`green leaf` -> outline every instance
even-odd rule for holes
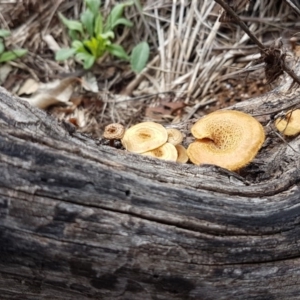
[[[150,50],[149,46],[147,42],[141,42],[134,47],[131,54],[130,61],[132,70],[137,73],[141,72],[145,67],[147,63],[149,58]]]
[[[103,31],[103,18],[100,12],[99,12],[96,17],[95,21],[94,32],[97,37],[100,33],[101,35]]]
[[[19,49],[15,49],[10,52],[13,52],[18,58],[23,56],[26,54],[27,54],[28,50],[26,49],[21,48]]]
[[[97,37],[100,37],[105,40],[114,39],[115,36],[113,32],[112,31],[108,31],[106,32],[101,34]]]
[[[68,29],[80,32],[81,33],[83,33],[83,28],[82,24],[78,21],[72,20],[70,20],[65,17],[60,13],[59,12],[59,17],[63,23]]]
[[[80,19],[82,23],[86,29],[89,35],[89,36],[93,36],[94,28],[94,15],[90,9],[88,9],[82,13],[80,17]]]
[[[94,37],[89,40],[84,41],[84,46],[90,50],[90,52],[96,59],[102,56],[106,50],[107,45],[111,44],[109,40],[102,39],[101,36],[96,37],[98,38],[94,38]]]
[[[95,57],[93,56],[89,56],[88,58],[84,60],[84,66],[83,64],[84,69],[89,69],[94,65],[95,61]]]
[[[129,57],[122,46],[115,44],[114,44],[107,45],[107,51],[111,54],[117,57],[125,60],[129,60]]]
[[[0,37],[4,38],[9,36],[10,35],[10,31],[2,29],[0,29]]]
[[[99,0],[85,0],[85,2],[87,6],[91,11],[94,15],[95,17],[98,12],[101,4],[101,1]]]
[[[96,59],[95,58],[93,55],[86,53],[77,53],[76,56],[76,58],[82,61],[83,61],[83,63],[84,69],[88,69],[92,67],[95,62]]]
[[[140,0],[134,0],[134,3],[136,7],[137,7],[139,11],[142,11],[142,6],[140,2]]]
[[[127,19],[125,18],[119,18],[114,24],[114,26],[121,25],[127,26],[128,27],[132,27],[133,25],[133,23]]]
[[[58,50],[55,54],[55,60],[58,61],[63,61],[67,59],[73,55],[76,51],[76,49],[72,48],[65,48]]]
[[[84,46],[88,48],[93,56],[96,57],[97,57],[98,48],[100,43],[99,42],[96,38],[92,37],[94,38],[92,38],[83,42]]]
[[[104,32],[111,30],[111,31],[118,25],[117,21],[122,17],[124,10],[125,7],[128,6],[132,5],[134,3],[131,1],[129,2],[127,2],[118,4],[113,8],[108,16],[107,20],[105,25]]]
[[[16,50],[4,52],[0,55],[0,63],[2,62],[6,62],[14,60],[20,57],[25,55],[28,51],[25,49],[16,49]]]
[[[3,53],[5,48],[4,43],[0,41],[0,54],[2,54]]]
[[[68,30],[68,33],[71,39],[73,40],[77,40],[79,37],[79,33],[77,31],[73,30]]]
[[[80,48],[84,48],[84,46],[82,42],[78,40],[74,40],[72,43],[72,48],[76,49],[77,50],[82,49]]]

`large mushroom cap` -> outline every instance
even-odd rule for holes
[[[300,133],[300,109],[297,109],[293,111],[289,111],[286,115],[285,118],[278,118],[275,123],[277,129],[285,135],[290,136],[292,136]]]
[[[143,122],[133,126],[126,131],[121,141],[123,145],[128,151],[136,153],[141,153],[146,152],[152,150],[161,146],[166,142],[168,138],[168,134],[165,128],[160,124],[152,122]]]
[[[190,159],[193,163],[198,165],[203,164],[214,164],[230,170],[237,170],[249,163],[255,156],[265,140],[265,134],[262,125],[255,119],[251,116],[242,112],[231,110],[223,111],[216,111],[204,117],[195,123],[191,129],[192,134],[197,140],[189,145],[187,152]]]
[[[140,154],[153,157],[164,160],[174,161],[175,162],[177,160],[178,154],[176,149],[174,145],[168,142],[155,149],[142,153]]]

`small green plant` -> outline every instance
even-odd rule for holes
[[[129,56],[121,45],[115,44],[112,42],[115,37],[114,30],[118,25],[123,25],[129,27],[133,26],[132,22],[123,17],[124,8],[133,4],[133,2],[120,3],[113,7],[113,8],[105,20],[100,10],[101,0],[84,0],[86,5],[86,10],[80,14],[80,21],[70,20],[65,17],[60,13],[59,16],[64,25],[68,28],[69,35],[72,41],[71,48],[65,48],[58,51],[56,53],[55,59],[59,61],[65,60],[74,55],[77,59],[83,63],[84,70],[92,67],[98,58],[102,56],[107,52],[114,56],[124,60],[130,61],[132,69],[136,72],[140,72],[145,66],[148,60],[149,54],[149,47],[147,43],[143,42],[135,46],[132,52],[131,56]]]
[[[11,61],[23,56],[27,53],[27,50],[25,49],[16,49],[9,51],[5,51],[5,46],[4,39],[10,35],[10,33],[8,30],[0,29],[0,63]]]

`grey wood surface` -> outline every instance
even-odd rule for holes
[[[97,141],[76,133],[71,125],[61,124],[46,113],[30,106],[25,102],[9,95],[4,89],[0,89],[0,299],[143,299],[201,299],[300,299],[300,222],[299,161],[300,141],[299,137],[284,141],[276,135],[271,121],[278,112],[300,102],[300,88],[294,87],[289,90],[289,81],[272,92],[260,97],[242,103],[232,108],[253,114],[264,124],[267,136],[266,142],[256,159],[239,173],[233,173],[214,166],[202,166],[184,165],[152,159],[102,145]]]

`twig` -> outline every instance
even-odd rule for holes
[[[300,78],[296,75],[294,71],[289,68],[284,62],[282,65],[282,69],[295,81],[293,82],[297,82],[300,86]]]
[[[266,51],[267,47],[263,45],[249,29],[246,25],[229,5],[222,0],[215,0],[218,4],[222,6],[231,17],[236,21],[249,37],[258,47],[261,51],[263,53],[267,55]],[[281,67],[282,67],[283,72],[284,71],[296,82],[300,85],[300,78],[296,75],[294,71],[289,68],[286,64],[284,60],[283,59]],[[290,1],[291,0],[286,0],[286,2]]]
[[[216,2],[223,7],[230,16],[236,21],[249,37],[259,48],[262,52],[266,48],[256,37],[249,29],[246,24],[242,21],[230,6],[222,0],[215,0],[215,2]]]
[[[285,0],[286,3],[300,15],[300,9],[291,1],[293,0]]]

